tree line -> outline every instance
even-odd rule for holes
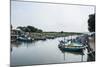
[[[18,26],[17,28],[25,32],[37,32],[39,33],[44,32],[40,29],[36,28],[33,26]]]

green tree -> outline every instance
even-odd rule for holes
[[[40,29],[38,29],[33,26],[28,26],[24,27],[20,26],[18,27],[16,27],[25,32],[39,32],[39,33],[43,31]]]
[[[90,16],[89,14],[88,25],[88,30],[91,32],[95,32],[95,14],[91,14]]]
[[[44,32],[40,29],[38,29],[37,32],[39,33]]]

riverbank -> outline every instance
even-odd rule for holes
[[[53,39],[59,37],[64,37],[74,35],[79,35],[83,33],[79,33],[69,32],[43,32],[39,33],[33,32],[23,32],[19,34],[17,33],[15,33],[11,34],[11,41],[16,41],[20,36],[20,38],[24,37],[27,38],[25,39],[31,38],[31,40],[40,40]],[[14,35],[14,36],[13,37],[13,35]],[[16,36],[15,37],[15,35],[16,35]],[[23,39],[24,39],[25,38],[23,38]]]
[[[30,33],[30,36],[35,39],[53,39],[59,37],[64,37],[74,35],[79,35],[83,33],[79,33],[67,32],[62,32],[64,33],[60,32],[43,32],[41,33]]]

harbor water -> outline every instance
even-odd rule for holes
[[[63,63],[78,62],[83,62],[87,61],[87,53],[86,55],[87,51],[85,49],[84,51],[84,55],[83,55],[79,53],[78,53],[62,52],[58,47],[59,41],[63,39],[63,37],[58,37],[60,38],[51,39],[41,40],[30,42],[17,42],[11,43],[11,64],[12,66],[19,65],[31,65],[44,64],[59,63]],[[68,38],[67,36],[66,39]]]

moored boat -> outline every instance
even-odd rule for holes
[[[22,41],[33,41],[34,39],[33,38],[26,35],[21,35],[23,36],[18,36],[17,40]]]
[[[61,43],[57,46],[63,51],[67,51],[74,52],[82,52],[85,47],[86,46],[84,46],[81,44],[69,42],[67,43]]]

